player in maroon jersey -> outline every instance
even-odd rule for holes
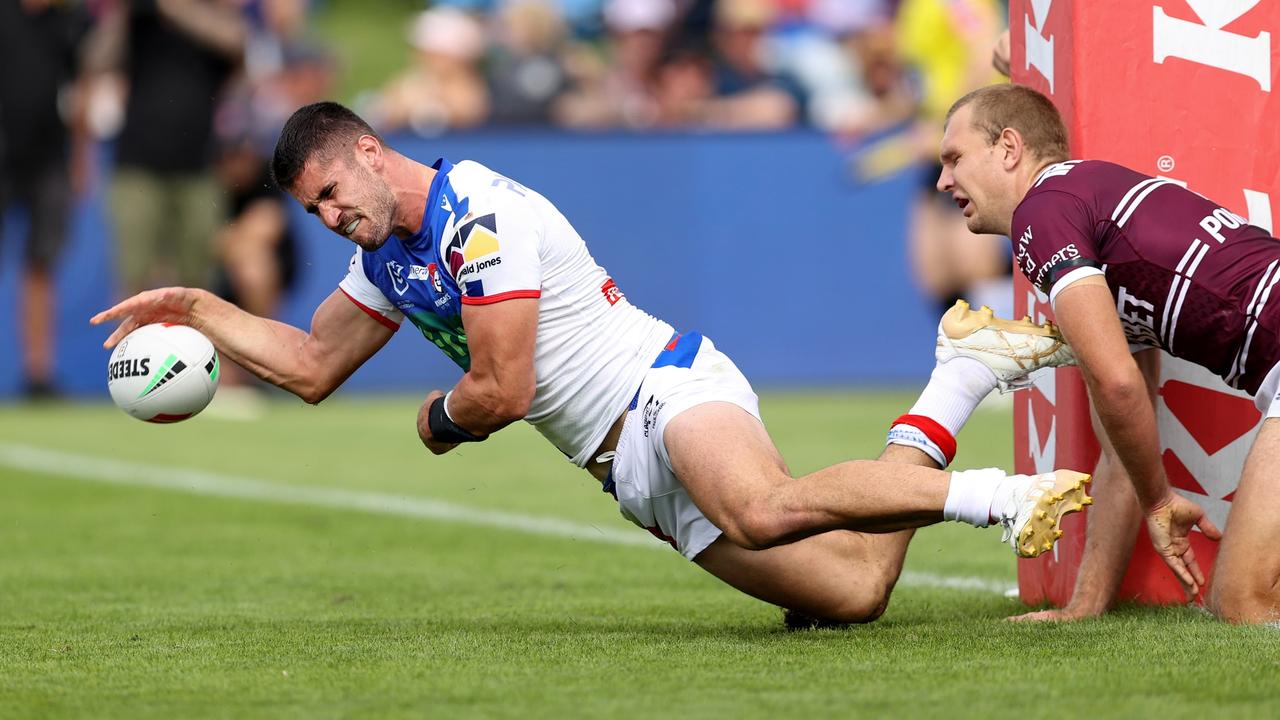
[[[1067,619],[1105,612],[1124,574],[1141,507],[1156,548],[1192,595],[1205,584],[1187,537],[1194,526],[1215,540],[1220,534],[1197,505],[1171,492],[1161,463],[1153,402],[1159,348],[1217,373],[1230,384],[1251,393],[1266,419],[1251,451],[1229,517],[1230,530],[1221,546],[1207,605],[1221,618],[1237,622],[1269,622],[1280,613],[1280,519],[1273,510],[1280,502],[1280,421],[1280,402],[1275,402],[1280,376],[1280,297],[1270,298],[1280,276],[1280,241],[1215,203],[1168,180],[1152,178],[1108,162],[1068,160],[1066,128],[1051,101],[1028,87],[1006,85],[983,88],[957,101],[950,112],[940,154],[943,165],[937,188],[952,195],[974,233],[1000,233],[1012,238],[1016,265],[1050,300],[1063,335],[1074,350],[1089,391],[1104,451],[1094,482],[1098,506],[1089,523],[1085,555],[1073,598],[1066,608],[1023,616],[1033,619]]]

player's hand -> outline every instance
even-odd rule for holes
[[[421,407],[417,419],[417,426],[419,437],[426,448],[435,455],[442,455],[457,447],[459,443],[446,443],[435,440],[431,435],[428,417],[430,407],[437,399],[443,397],[445,393],[439,390],[434,390],[429,393]]]
[[[1190,542],[1190,533],[1195,526],[1208,538],[1215,541],[1221,539],[1221,531],[1206,517],[1201,506],[1170,491],[1165,498],[1147,512],[1147,525],[1149,534],[1155,549],[1181,582],[1189,600],[1193,599],[1204,585],[1205,577],[1197,561]]]
[[[1005,30],[999,37],[992,51],[992,65],[995,70],[1006,77],[1010,76],[1011,39],[1009,30]]]
[[[1009,617],[1007,620],[1013,622],[1069,622],[1101,615],[1101,611],[1096,612],[1076,607],[1072,607],[1069,603],[1068,607],[1042,610]]]
[[[104,343],[104,348],[110,349],[133,330],[141,326],[154,323],[170,323],[195,326],[193,310],[200,291],[189,288],[173,287],[146,291],[135,295],[92,317],[89,323],[96,325],[115,320],[123,321]]]

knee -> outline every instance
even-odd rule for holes
[[[1205,604],[1218,619],[1234,623],[1270,623],[1280,618],[1280,580],[1275,573],[1269,573],[1261,568],[1251,568],[1252,571],[1236,571],[1236,564],[1221,563]]]
[[[1223,582],[1216,582],[1206,604],[1213,614],[1223,621],[1235,624],[1257,624],[1280,620],[1280,590],[1274,580],[1268,584],[1266,580],[1222,578]]]
[[[801,612],[813,619],[808,623],[808,627],[821,627],[831,625],[865,624],[875,621],[881,617],[887,609],[892,588],[892,583],[884,580],[862,578],[854,585],[847,585],[832,594],[829,600],[817,607]]]
[[[833,620],[848,624],[861,624],[873,622],[881,617],[887,609],[889,602],[889,590],[886,586],[877,588],[864,588],[859,592],[848,598],[834,609]]]

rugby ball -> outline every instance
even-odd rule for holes
[[[192,417],[207,406],[217,389],[220,369],[218,355],[212,344],[203,334],[187,326],[172,324],[151,324],[136,329],[119,342],[110,357],[108,368],[108,389],[115,404],[134,418],[155,423],[173,423]]]

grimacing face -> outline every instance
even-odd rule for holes
[[[345,157],[341,156],[325,162],[312,158],[305,163],[303,170],[295,181],[291,192],[309,213],[316,215],[326,227],[338,234],[349,239],[366,251],[374,251],[381,247],[392,233],[395,213],[395,197],[385,179],[373,171],[361,155],[354,150]]]
[[[969,231],[979,234],[1007,234],[1012,212],[1007,198],[1010,182],[1002,166],[1003,150],[999,144],[988,144],[985,137],[971,125],[972,107],[967,105],[957,110],[946,126],[940,149],[941,173],[935,187],[941,192],[949,193],[963,213]]]

